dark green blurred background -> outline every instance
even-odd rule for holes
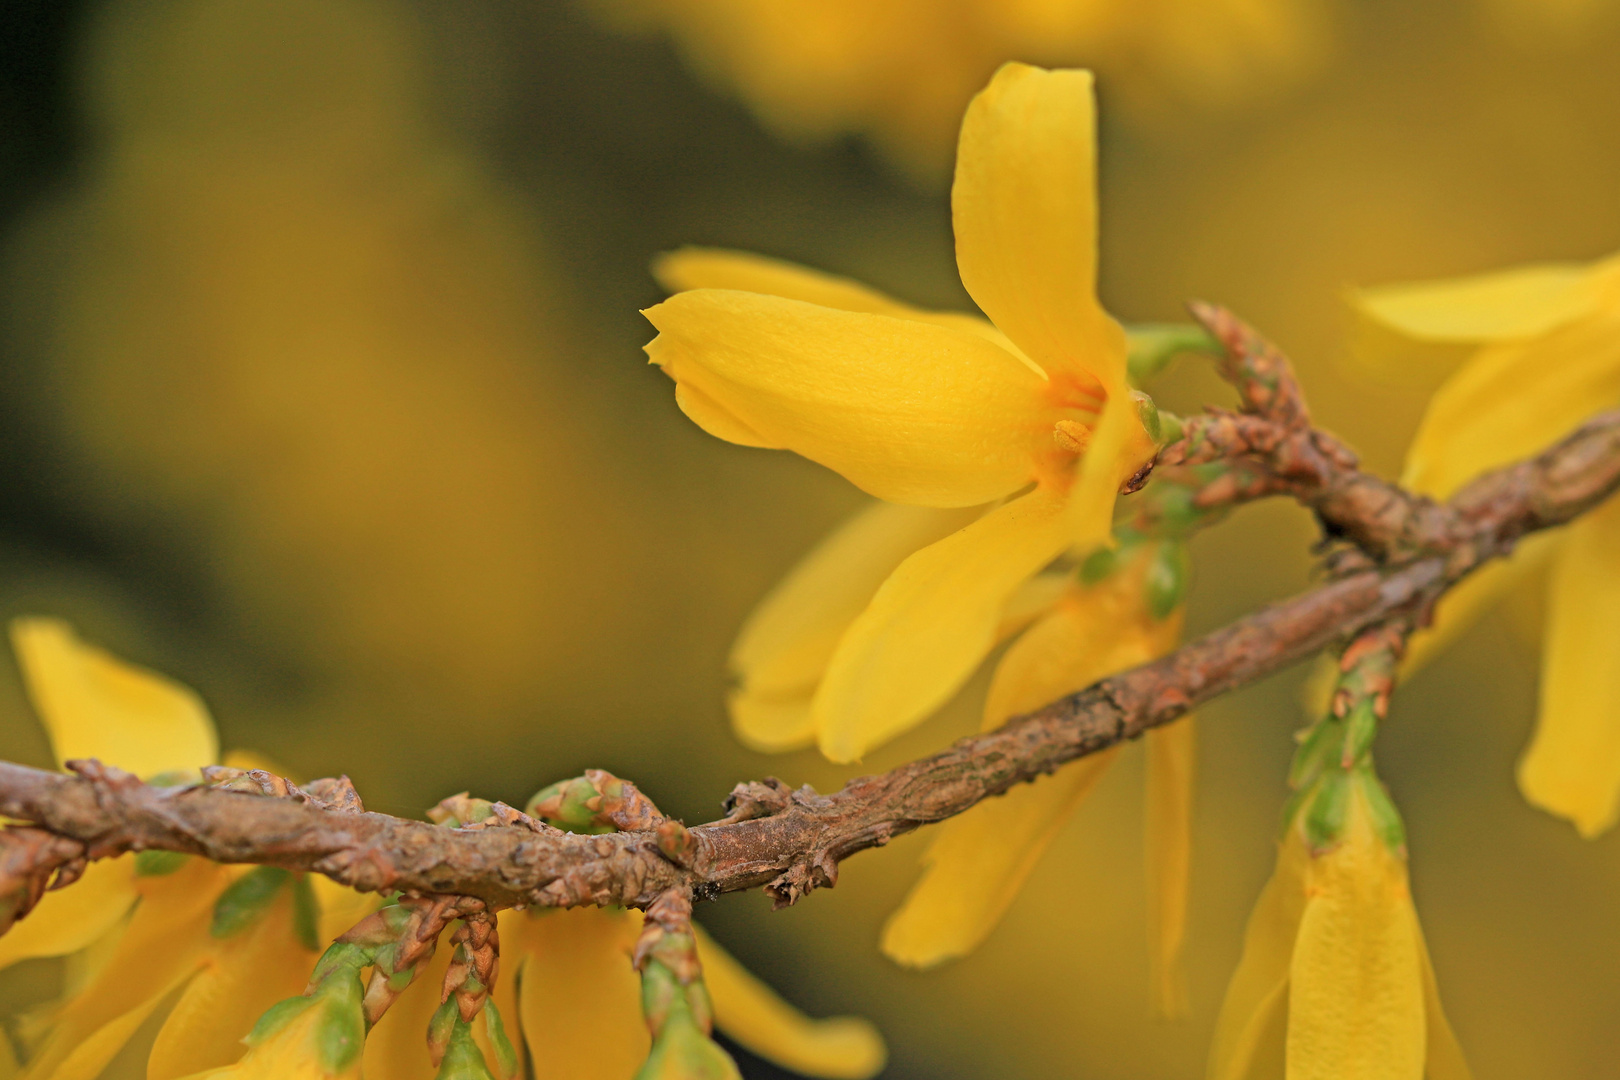
[[[848,774],[806,753],[773,761],[735,745],[723,719],[724,653],[751,603],[861,496],[837,477],[795,458],[712,441],[677,413],[668,381],[644,363],[652,254],[688,242],[745,247],[859,277],[917,303],[968,307],[954,273],[945,187],[856,136],[781,141],[719,82],[698,80],[661,33],[619,34],[565,0],[8,0],[0,19],[0,612],[64,615],[92,640],[192,684],[210,702],[227,747],[255,747],[302,778],[348,771],[372,808],[410,814],[459,789],[518,803],[542,784],[596,765],[636,779],[668,812],[706,821],[734,781],[771,773],[828,788]],[[1103,297],[1126,320],[1173,319],[1188,296],[1227,302],[1293,352],[1322,420],[1393,472],[1436,372],[1378,386],[1350,372],[1346,285],[1467,272],[1522,260],[1591,258],[1620,248],[1620,4],[1373,2],[1321,6],[1322,44],[1309,67],[1224,107],[1110,108],[1143,95],[1101,57]],[[1249,906],[1269,870],[1301,672],[1288,673],[1206,711],[1192,915],[1190,1020],[1151,1021],[1146,990],[1137,762],[1116,770],[1047,857],[1004,924],[976,956],[931,975],[900,972],[876,954],[877,928],[905,891],[922,845],[916,836],[849,864],[836,891],[774,916],[761,895],[728,898],[699,915],[737,954],[807,1011],[869,1014],[891,1039],[890,1077],[1196,1077]],[[1536,611],[1527,599],[1499,612],[1401,694],[1379,760],[1410,825],[1415,890],[1453,1023],[1482,1078],[1612,1077],[1620,1003],[1620,851],[1612,834],[1591,844],[1517,800],[1510,771],[1534,710]],[[1256,506],[1200,541],[1192,613],[1195,632],[1306,583],[1311,526],[1290,506]],[[8,662],[0,670],[0,757],[44,764],[47,750]],[[973,687],[957,707],[864,763],[876,769],[926,751],[974,725]],[[1153,389],[1176,409],[1226,397],[1208,373],[1184,365]],[[39,996],[54,975],[34,964],[0,979],[5,1009]]]

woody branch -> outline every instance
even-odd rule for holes
[[[1524,534],[1567,523],[1620,488],[1620,411],[1602,414],[1533,459],[1487,474],[1442,505],[1364,472],[1344,444],[1312,425],[1299,385],[1282,353],[1222,308],[1194,304],[1193,312],[1225,347],[1223,373],[1240,392],[1242,411],[1211,409],[1186,423],[1184,436],[1161,452],[1157,468],[1195,484],[1197,505],[1212,508],[1275,494],[1296,498],[1316,514],[1330,543],[1324,582],[1299,595],[1258,610],[1152,663],[1124,672],[925,758],[851,782],[826,796],[770,778],[736,786],[721,820],[689,829],[659,813],[634,787],[597,773],[599,786],[616,792],[601,809],[622,831],[597,836],[566,833],[501,804],[477,827],[451,828],[364,811],[346,782],[319,781],[302,790],[268,774],[233,778],[228,787],[156,788],[98,762],[70,763],[71,775],[0,763],[0,813],[25,824],[0,833],[0,895],[15,901],[0,911],[0,929],[27,910],[51,876],[70,882],[86,860],[153,848],[318,873],[358,889],[463,897],[486,908],[619,904],[645,908],[666,894],[703,898],[762,886],[782,906],[836,880],[841,860],[919,827],[950,818],[1021,783],[1175,720],[1194,707],[1378,627],[1421,625],[1437,599],[1481,564],[1507,554]],[[1192,466],[1219,462],[1213,480]]]

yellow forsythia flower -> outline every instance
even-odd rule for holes
[[[645,313],[660,332],[646,351],[674,380],[681,410],[711,434],[743,445],[790,449],[835,470],[893,506],[874,511],[820,560],[830,570],[848,558],[861,561],[860,571],[806,608],[827,633],[755,680],[748,654],[771,654],[771,628],[746,630],[737,650],[746,704],[735,712],[747,740],[777,749],[814,740],[831,760],[846,762],[915,725],[955,693],[995,643],[1009,600],[1055,557],[1106,541],[1117,487],[1153,453],[1125,380],[1126,335],[1096,302],[1095,138],[1091,75],[1007,64],[972,102],[963,121],[952,200],[958,264],[964,285],[990,320],[914,309],[848,281],[742,255],[680,252],[659,267],[666,284],[683,291]],[[784,584],[790,594],[813,594],[831,573]],[[778,596],[766,603],[786,610],[798,599]],[[813,684],[806,711],[792,705]]]
[[[585,1080],[631,1080],[643,1066],[652,1044],[642,1012],[640,982],[628,959],[643,924],[639,910],[581,908],[502,915],[503,984],[515,979],[517,1002],[513,1011],[539,1075]],[[882,1039],[867,1021],[849,1016],[811,1021],[780,999],[699,929],[698,950],[717,1026],[739,1045],[797,1074],[834,1080],[864,1080],[881,1070],[887,1057]]]
[[[1312,852],[1300,820],[1293,821],[1280,845],[1276,871],[1262,893],[1248,922],[1242,958],[1227,990],[1210,1055],[1209,1080],[1244,1080],[1285,1022],[1286,1080],[1467,1080],[1470,1073],[1441,1008],[1432,967],[1410,894],[1404,848],[1380,829],[1366,785],[1378,783],[1368,775],[1351,778],[1347,818],[1337,843],[1325,850]]]
[[[1446,499],[1479,473],[1536,454],[1597,412],[1620,406],[1620,255],[1585,265],[1542,265],[1449,282],[1371,289],[1358,295],[1357,304],[1375,325],[1438,351],[1472,349],[1435,395],[1409,451],[1403,481],[1426,494]],[[1620,645],[1620,502],[1613,501],[1555,534],[1531,539],[1511,560],[1482,570],[1441,603],[1436,636],[1448,636],[1529,570],[1552,562],[1537,729],[1518,767],[1519,787],[1530,802],[1575,824],[1589,838],[1611,827],[1620,815],[1620,666],[1612,661]],[[1372,348],[1364,359],[1375,365],[1397,350]]]
[[[887,0],[879,5],[861,0],[588,0],[587,6],[615,25],[665,27],[698,72],[739,93],[767,125],[792,138],[822,138],[850,130],[867,133],[900,164],[926,176],[942,171],[956,119],[967,100],[1003,59],[1017,55],[1053,65],[1095,65],[1138,112],[1169,101],[1205,107],[1231,104],[1312,68],[1322,52],[1323,7],[1301,0]]]
[[[27,1080],[64,1080],[97,1076],[142,1024],[167,1002],[171,1003],[148,1062],[147,1080],[168,1080],[229,1063],[241,1055],[240,1038],[269,1005],[302,989],[315,957],[315,905],[309,886],[281,870],[222,867],[199,859],[154,852],[93,862],[74,886],[45,896],[35,911],[0,939],[0,967],[33,956],[84,956],[82,985],[57,1008],[53,1022],[19,1074]],[[217,735],[204,706],[191,690],[80,641],[68,626],[54,619],[15,620],[11,632],[28,691],[60,762],[89,756],[161,781],[165,774],[190,775],[218,758]],[[367,902],[349,890],[329,885],[319,889],[336,910]]]

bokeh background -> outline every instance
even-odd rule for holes
[[[1229,303],[1293,352],[1322,420],[1392,472],[1438,372],[1419,368],[1376,384],[1346,364],[1358,332],[1341,303],[1346,285],[1471,272],[1517,261],[1592,258],[1620,247],[1620,6],[1600,0],[1156,0],[792,4],[746,0],[7,0],[0,15],[0,612],[63,615],[89,638],[199,688],[231,747],[255,747],[303,778],[348,771],[372,808],[410,814],[459,789],[519,803],[542,784],[596,765],[636,779],[668,812],[707,821],[732,782],[769,773],[827,788],[848,774],[806,753],[772,760],[736,746],[723,720],[724,654],[750,604],[862,496],[805,461],[709,440],[676,411],[668,381],[643,363],[651,255],[688,241],[748,248],[856,276],[918,303],[968,308],[954,273],[945,183],[960,105],[1002,59],[1095,64],[1102,83],[1103,297],[1126,320],[1174,319],[1188,296]],[[1136,762],[1113,770],[980,953],[934,974],[900,972],[876,953],[878,927],[906,890],[923,843],[915,836],[847,865],[837,890],[775,915],[760,895],[727,898],[699,915],[732,950],[809,1012],[871,1015],[891,1041],[890,1077],[1197,1077],[1248,908],[1268,872],[1302,674],[1295,670],[1204,711],[1190,954],[1192,1016],[1174,1023],[1149,1018]],[[1527,597],[1496,612],[1400,695],[1379,759],[1410,825],[1414,884],[1452,1020],[1481,1078],[1612,1077],[1620,1007],[1620,840],[1588,842],[1518,801],[1510,773],[1534,711],[1537,610]],[[1194,631],[1306,584],[1311,525],[1291,506],[1252,507],[1198,541]],[[0,756],[43,765],[48,755],[10,662],[0,663]],[[926,751],[974,726],[971,699],[865,762],[875,769]],[[1184,363],[1153,388],[1173,408],[1226,398],[1208,372]],[[39,962],[0,977],[0,1014],[47,995],[60,973]],[[140,1037],[112,1073],[140,1076]]]

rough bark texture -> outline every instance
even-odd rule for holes
[[[1354,456],[1331,436],[1311,426],[1303,398],[1283,356],[1222,309],[1195,306],[1194,312],[1228,348],[1225,372],[1243,399],[1244,413],[1213,411],[1188,423],[1186,436],[1160,456],[1166,466],[1221,461],[1230,467],[1198,496],[1211,506],[1269,494],[1288,494],[1316,511],[1329,537],[1351,542],[1329,564],[1329,579],[1304,594],[1262,609],[1149,664],[1120,674],[991,731],[885,773],[857,778],[828,796],[771,779],[737,786],[720,821],[686,830],[648,808],[628,831],[602,835],[569,834],[506,807],[479,827],[454,828],[363,811],[340,782],[299,790],[266,782],[160,790],[95,762],[76,763],[70,776],[0,762],[0,813],[35,826],[0,834],[0,857],[13,847],[19,879],[39,880],[30,851],[49,859],[99,858],[147,848],[193,853],[223,862],[261,863],[321,873],[356,888],[473,897],[492,909],[515,905],[650,904],[670,891],[699,898],[763,886],[781,905],[835,882],[841,860],[920,826],[959,814],[985,798],[1178,718],[1190,709],[1396,617],[1420,623],[1437,597],[1483,562],[1507,553],[1524,534],[1570,521],[1620,487],[1620,412],[1603,414],[1533,460],[1486,475],[1443,506],[1360,471]],[[39,830],[76,844],[41,847]]]

